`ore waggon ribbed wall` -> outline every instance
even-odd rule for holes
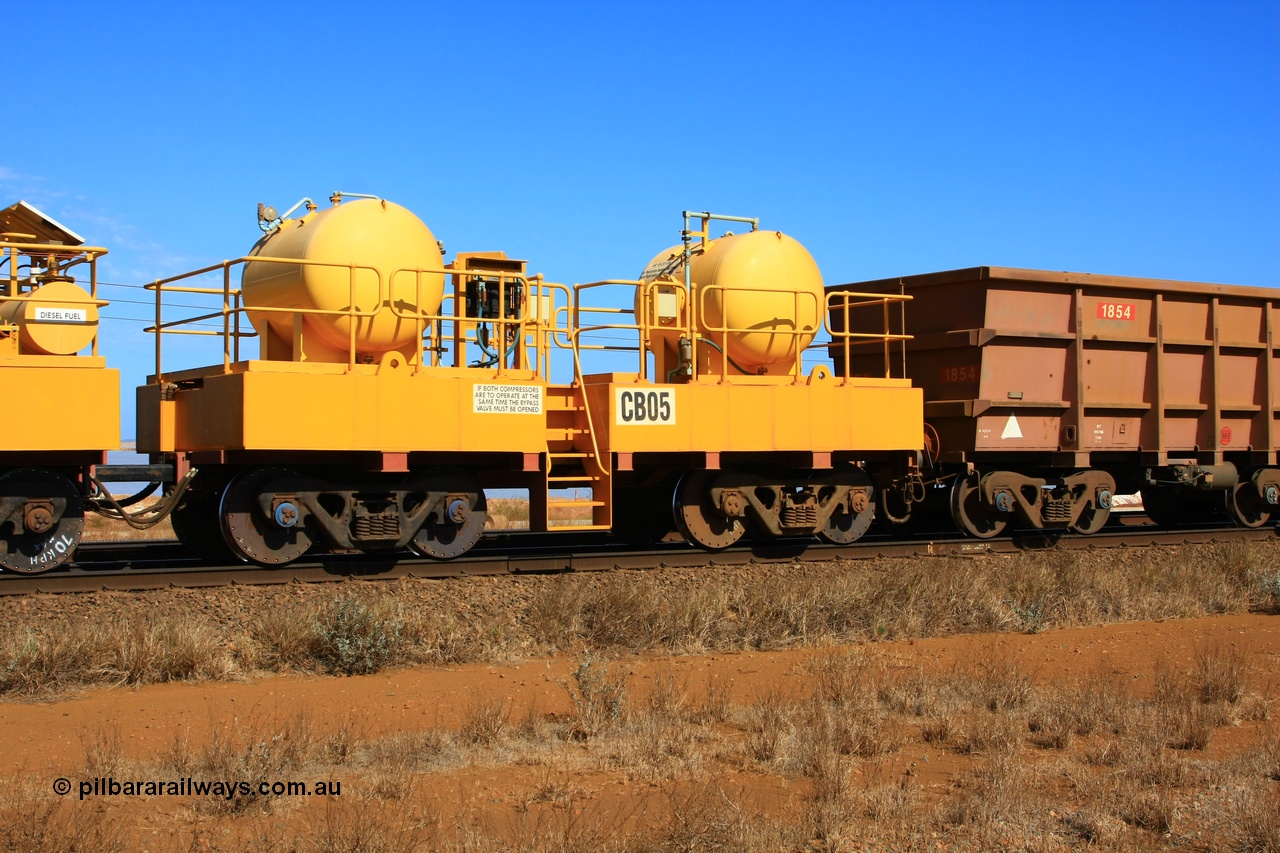
[[[905,520],[912,498],[944,494],[958,526],[976,536],[993,536],[1012,522],[1037,527],[1069,527],[1091,533],[1105,521],[1113,494],[1141,492],[1149,516],[1172,525],[1214,508],[1227,512],[1238,524],[1260,527],[1280,504],[1277,415],[1280,390],[1273,331],[1280,318],[1280,290],[994,267],[980,267],[847,285],[848,289],[911,295],[904,308],[909,374],[924,392],[926,420],[937,438],[922,476],[934,489],[901,480],[888,489],[886,509]],[[852,373],[874,369],[874,361],[857,354],[850,361]],[[842,369],[844,348],[838,340],[832,347],[833,362]]]

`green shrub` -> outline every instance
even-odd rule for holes
[[[402,658],[401,636],[405,625],[401,620],[377,607],[372,606],[355,596],[348,595],[333,602],[328,611],[322,611],[314,624],[314,631],[317,639],[316,652],[318,658],[331,672],[348,675],[370,674],[396,662]]]

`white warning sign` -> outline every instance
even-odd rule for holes
[[[518,414],[526,414],[541,415],[543,410],[543,388],[539,385],[495,384],[475,384],[473,388],[473,413]]]
[[[1023,438],[1023,434],[1015,415],[1010,415],[1001,434],[1002,440]]]
[[[36,306],[35,311],[35,318],[36,322],[55,323],[72,323],[83,324],[88,322],[88,315],[85,309],[52,308]]]

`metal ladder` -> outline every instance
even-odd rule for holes
[[[599,454],[591,434],[589,413],[582,399],[583,388],[570,386],[550,386],[546,394],[547,448],[545,470],[545,487],[541,501],[531,500],[531,517],[537,515],[545,523],[544,530],[607,530],[612,528],[612,473],[607,454]],[[552,491],[590,489],[590,498],[566,498]],[[584,525],[573,510],[587,508],[591,511],[590,523]],[[567,508],[567,513],[556,513]]]

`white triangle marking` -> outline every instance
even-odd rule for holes
[[[1015,415],[1010,415],[1001,435],[1002,440],[1014,438],[1015,439],[1022,439],[1023,435]]]

